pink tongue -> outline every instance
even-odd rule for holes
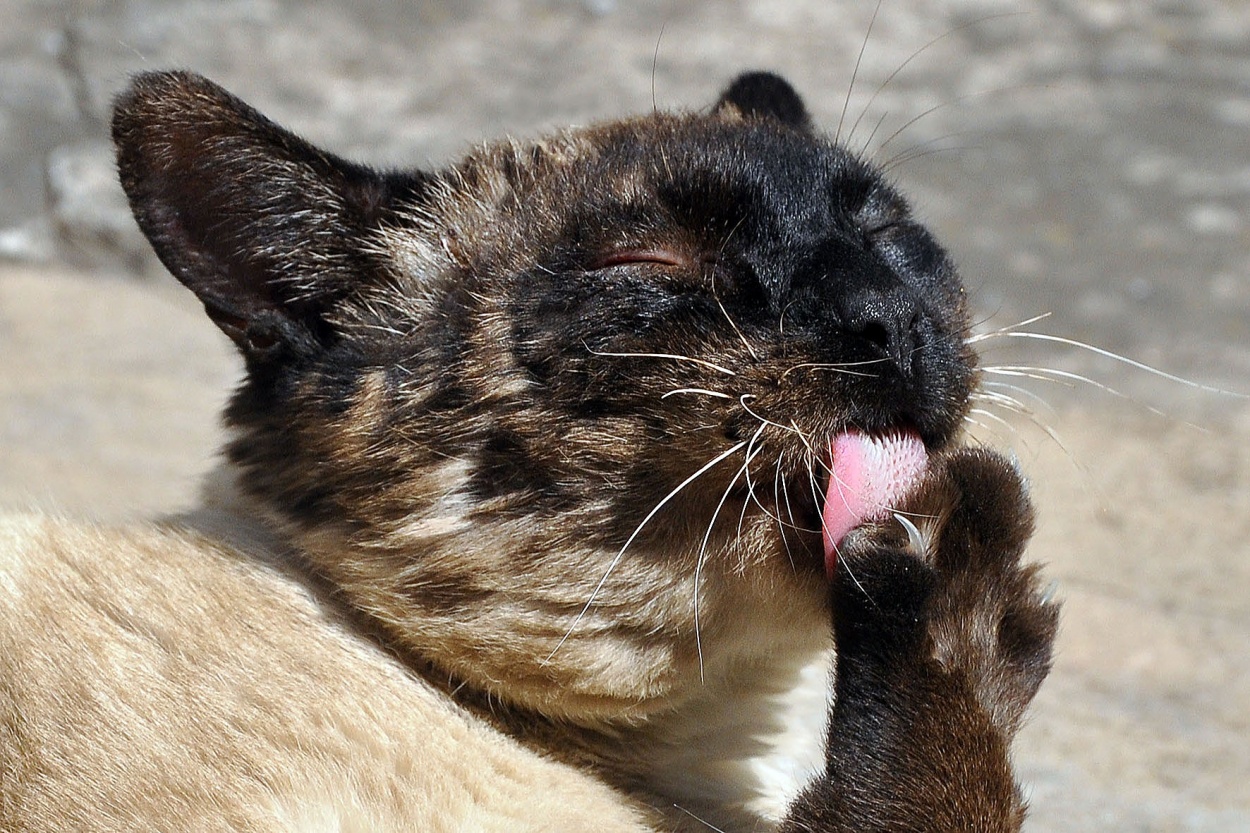
[[[832,472],[825,498],[822,520],[826,574],[832,578],[837,559],[837,547],[851,530],[866,521],[880,518],[893,507],[904,494],[918,482],[924,471],[927,457],[923,442],[916,433],[899,431],[881,435],[870,435],[857,431],[848,431],[836,436],[831,444]]]

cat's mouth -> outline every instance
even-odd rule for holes
[[[927,449],[918,434],[907,429],[877,434],[847,431],[835,436],[830,449],[831,462],[830,475],[821,512],[821,525],[826,574],[831,576],[836,565],[838,546],[850,531],[864,522],[879,519],[896,509],[900,500],[920,482],[927,465]]]
[[[915,431],[901,428],[872,434],[851,428],[835,435],[829,443],[825,463],[828,474],[822,494],[813,494],[798,508],[802,518],[801,525],[809,529],[819,529],[825,574],[831,578],[836,567],[840,546],[850,531],[865,523],[883,519],[896,510],[904,496],[919,485],[927,466],[928,452],[923,441]]]

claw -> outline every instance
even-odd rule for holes
[[[1040,598],[1041,605],[1048,605],[1055,599],[1059,586],[1059,582],[1055,580],[1050,582],[1042,592]]]
[[[893,516],[903,527],[907,531],[909,539],[909,547],[918,555],[924,555],[927,550],[925,540],[922,534],[915,524],[904,516],[898,513],[893,513]]]

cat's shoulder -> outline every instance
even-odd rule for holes
[[[30,512],[0,515],[0,764],[45,772],[66,790],[26,790],[26,778],[0,784],[0,829],[7,807],[19,807],[23,829],[63,829],[68,819],[83,820],[82,830],[114,829],[138,818],[155,829],[176,829],[189,818],[207,819],[228,811],[232,829],[433,829],[450,819],[474,819],[474,830],[567,829],[646,830],[644,811],[594,778],[536,754],[457,705],[443,688],[415,672],[344,619],[344,613],[282,554],[251,540],[246,524],[202,515],[181,521],[104,524]],[[411,801],[413,795],[440,795],[439,802]]]

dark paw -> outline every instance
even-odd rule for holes
[[[1019,473],[1007,460],[984,449],[960,449],[936,460],[923,485],[898,510],[914,527],[893,519],[857,531],[846,542],[833,588],[834,620],[838,651],[846,671],[871,660],[877,674],[939,673],[963,679],[993,723],[1010,737],[1049,669],[1059,610],[1039,589],[1037,566],[1020,564],[1022,553],[1033,527],[1033,513]]]
[[[1035,567],[1021,565],[1021,555],[1032,528],[1032,511],[1019,473],[1006,461],[988,451],[961,449],[934,460],[923,484],[898,510],[908,523],[891,519],[859,529],[844,541],[831,589],[837,664],[826,751],[826,771],[796,800],[782,829],[787,833],[816,830],[837,833],[1019,833],[1025,809],[1011,769],[1010,746],[1021,717],[1048,670],[1058,611],[1039,591]]]

